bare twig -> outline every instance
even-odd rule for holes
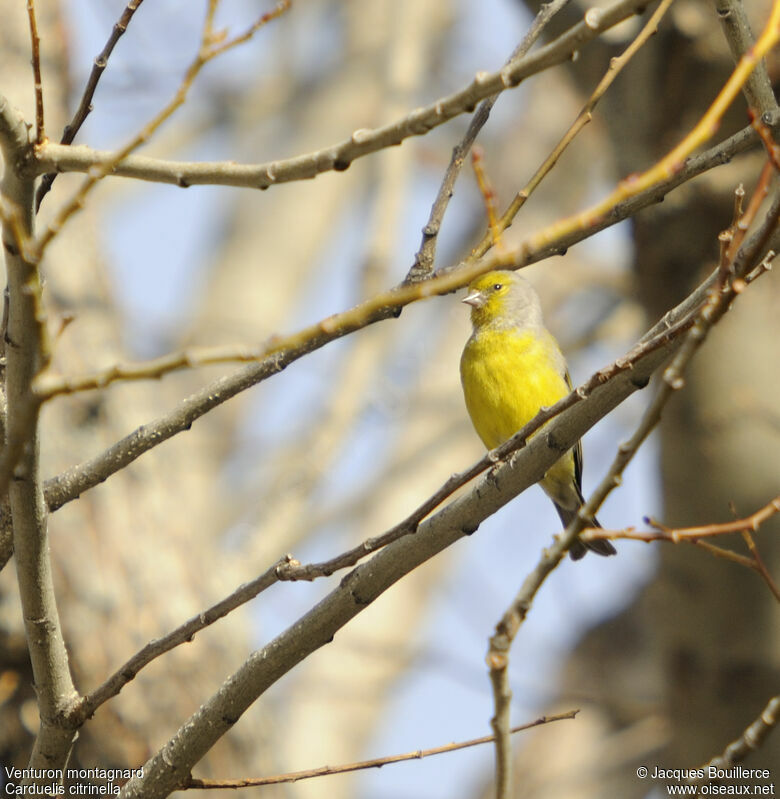
[[[729,271],[733,276],[729,285],[722,285],[723,273],[719,268],[717,274],[718,278],[711,288],[708,300],[698,314],[694,325],[687,334],[684,342],[663,375],[663,381],[653,401],[644,414],[633,436],[626,442],[619,446],[617,455],[607,474],[580,511],[574,525],[583,530],[588,520],[593,518],[606,498],[621,482],[622,473],[647,437],[660,420],[663,409],[673,394],[684,386],[683,372],[713,327],[729,309],[734,299],[743,291],[746,284],[742,276],[752,271],[759,257],[760,251],[777,227],[780,216],[780,192],[779,190],[760,228],[735,256]],[[765,264],[776,255],[770,250],[759,262]],[[753,212],[750,206],[743,217]]]
[[[509,654],[513,641],[531,608],[533,600],[546,579],[558,565],[578,535],[577,526],[570,525],[549,549],[545,550],[535,569],[526,577],[519,592],[498,623],[489,643],[487,662],[494,700],[494,714],[490,722],[495,734],[495,795],[497,799],[506,799],[512,795],[512,751],[510,737],[510,711],[512,694],[509,682]]]
[[[493,247],[501,248],[501,232],[498,228],[496,216],[496,195],[488,176],[483,166],[484,152],[480,146],[474,146],[472,152],[472,167],[478,187],[482,196],[488,222],[488,228]]]
[[[780,148],[774,140],[771,131],[762,119],[757,118],[755,114],[751,112],[751,123],[758,134],[767,152],[771,164],[776,171],[780,171]]]
[[[638,531],[632,530],[612,531],[597,529],[591,529],[583,535],[583,540],[608,539],[622,539],[646,542],[663,541],[674,543],[685,541],[694,541],[701,538],[712,537],[746,531],[756,531],[767,520],[780,511],[780,494],[753,514],[744,518],[727,522],[680,528],[671,528],[652,518],[645,520],[655,529],[651,531]]]
[[[748,530],[743,530],[742,535],[751,554],[754,564],[754,568],[764,580],[767,584],[774,596],[776,601],[780,602],[780,590],[768,570],[759,552],[752,535]]]
[[[31,61],[34,79],[36,118],[36,130],[35,141],[37,145],[44,143],[45,138],[43,92],[40,57],[40,38],[38,32],[34,0],[27,0],[27,8],[31,40]]]
[[[579,133],[591,120],[594,109],[615,79],[636,53],[657,31],[658,25],[674,0],[663,0],[631,43],[621,55],[610,60],[609,68],[572,124],[527,184],[513,199],[496,225],[497,232],[501,233],[509,227],[519,211],[533,192],[555,165],[565,150]],[[481,257],[494,243],[496,230],[490,229],[472,252],[471,258]]]
[[[114,25],[111,33],[102,51],[94,60],[93,66],[78,107],[72,119],[65,127],[60,141],[61,145],[69,145],[74,139],[89,114],[93,110],[92,101],[99,82],[106,68],[109,59],[115,46],[126,30],[135,12],[144,0],[129,0],[119,19]],[[57,172],[51,172],[44,175],[36,192],[35,205],[37,211],[57,176]],[[43,141],[39,139],[38,144]]]
[[[526,245],[532,251],[541,249],[549,244],[548,237],[556,241],[573,229],[588,228],[613,211],[614,207],[622,201],[671,176],[683,168],[686,158],[713,135],[723,115],[730,106],[758,63],[780,40],[780,2],[775,2],[764,30],[753,48],[743,55],[732,74],[715,99],[693,129],[684,137],[682,141],[654,165],[642,173],[623,179],[608,197],[586,210],[550,226],[529,240]]]
[[[417,751],[337,766],[325,766],[318,768],[267,777],[232,780],[204,780],[192,778],[184,785],[184,789],[216,789],[221,788],[234,789],[294,782],[311,778],[345,773],[372,768],[379,768],[386,765],[413,760],[418,760],[428,757],[488,743],[493,740],[494,736],[486,736],[470,740]],[[514,727],[510,732],[515,733],[558,721],[574,719],[580,710],[572,710],[564,713],[541,717],[532,722]]]
[[[279,560],[257,578],[241,586],[227,597],[205,611],[198,614],[168,634],[152,641],[134,655],[96,689],[83,697],[72,708],[69,716],[71,723],[79,727],[104,703],[119,693],[144,667],[157,658],[181,644],[191,642],[196,634],[255,597],[283,577],[285,570],[298,564],[290,555]]]
[[[433,271],[438,234],[456,182],[464,161],[477,136],[487,121],[499,94],[494,94],[482,101],[461,141],[453,149],[451,158],[430,213],[428,220],[422,231],[423,235],[420,248],[415,256],[415,260],[406,278],[407,282],[416,282],[429,276]],[[551,0],[551,2],[543,3],[526,35],[510,56],[505,66],[509,66],[527,53],[541,34],[551,19],[568,4],[569,0]]]
[[[211,164],[168,162],[140,156],[126,157],[127,153],[98,152],[85,147],[66,147],[50,144],[37,150],[37,162],[33,167],[39,172],[69,171],[90,172],[94,167],[110,174],[168,183],[184,187],[201,183],[242,186],[263,189],[281,183],[312,178],[327,171],[347,169],[356,159],[397,144],[413,136],[424,135],[432,129],[471,109],[484,98],[516,86],[523,80],[545,69],[567,61],[588,42],[645,7],[646,0],[620,0],[608,8],[601,9],[570,29],[555,41],[498,72],[478,74],[468,86],[427,106],[413,111],[401,120],[372,130],[360,129],[340,143],[297,157],[259,165],[239,165],[222,162]]]
[[[728,522],[681,528],[671,528],[652,518],[645,520],[655,529],[650,531],[589,529],[581,535],[583,541],[602,539],[616,540],[621,539],[645,542],[664,541],[670,543],[688,542],[706,550],[714,555],[731,561],[756,571],[765,581],[777,600],[780,601],[780,590],[768,571],[749,532],[758,530],[759,526],[776,513],[780,512],[780,495],[758,511],[745,518]],[[713,545],[700,539],[732,534],[738,532],[743,534],[752,557],[745,557],[722,547]]]

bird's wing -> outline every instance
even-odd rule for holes
[[[580,439],[573,449],[576,487],[581,497],[582,481],[583,458],[582,449],[582,444]],[[567,386],[571,392],[573,389],[573,385],[567,368],[564,375]]]

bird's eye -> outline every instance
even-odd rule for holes
[[[499,283],[495,283],[494,285],[493,283],[492,289],[495,291],[497,291],[503,288],[503,284]]]

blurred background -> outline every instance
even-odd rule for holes
[[[411,305],[402,315],[329,345],[227,403],[52,516],[50,525],[60,612],[78,689],[88,692],[140,648],[251,579],[287,551],[303,562],[329,557],[396,524],[446,479],[484,454],[463,407],[457,364],[469,331],[468,310],[453,295]],[[289,333],[404,279],[451,152],[468,125],[465,116],[397,148],[355,161],[348,171],[259,191],[210,187],[176,188],[120,179],[107,179],[50,251],[45,271],[52,328],[73,317],[57,339],[56,367],[67,374],[199,345],[261,342],[274,333]],[[517,736],[517,797],[654,797],[662,787],[636,778],[636,766],[696,767],[724,749],[762,710],[780,678],[779,612],[758,575],[692,547],[618,542],[619,558],[565,562],[544,587],[512,650],[513,723],[580,707],[579,717]],[[493,705],[484,657],[493,627],[559,526],[552,504],[533,487],[463,541],[398,584],[262,697],[198,767],[197,778],[261,776],[420,749],[488,734]],[[288,13],[202,72],[185,107],[143,150],[164,159],[260,162],[305,153],[399,118],[465,85],[477,70],[497,70],[523,36],[537,8],[510,0],[297,1]],[[643,448],[599,516],[606,528],[640,527],[651,514],[671,525],[703,524],[751,514],[778,493],[778,276],[767,275],[741,298],[693,363],[686,389],[669,405],[659,433]],[[735,185],[755,183],[762,157],[754,152],[675,191],[662,204],[526,271],[542,295],[548,325],[561,342],[576,384],[624,353],[659,316],[686,295],[718,260],[717,233],[730,223]],[[603,196],[619,178],[649,166],[679,140],[713,99],[733,65],[712,4],[678,0],[655,36],[617,80],[594,117],[506,234],[508,245]],[[135,768],[143,763],[254,649],[268,642],[337,584],[339,575],[309,584],[281,584],[147,668],[83,729],[71,765]],[[122,144],[172,97],[197,46],[204,4],[169,0],[143,3],[111,58],[77,142],[108,150]],[[575,62],[544,73],[500,98],[479,140],[501,208],[523,186],[569,125],[610,62],[638,32],[641,20],[631,20],[582,50]],[[43,454],[47,477],[87,459],[231,368],[215,367],[56,400],[45,408]],[[76,107],[93,62],[125,4],[114,0],[38,0],[48,133],[55,140]],[[376,770],[262,789],[267,796],[437,799],[491,795],[493,748],[486,746]],[[24,766],[38,722],[11,565],[0,576],[0,763]],[[470,172],[464,168],[439,239],[437,267],[464,258],[485,230],[485,209]],[[0,28],[0,92],[34,118],[26,14],[17,2]],[[650,399],[651,387],[617,409],[585,438],[585,493],[598,482]],[[236,33],[271,6],[254,0],[223,0],[219,21]],[[777,518],[755,535],[769,571],[780,574]],[[41,208],[43,224],[80,183],[81,176],[62,175]],[[552,37],[581,18],[585,7],[572,1],[547,30]],[[745,765],[780,768],[778,735]],[[718,134],[724,136],[748,123],[741,97]],[[768,4],[753,2],[754,29],[761,30]]]

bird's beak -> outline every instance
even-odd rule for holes
[[[486,299],[485,295],[479,291],[474,290],[470,292],[462,301],[464,303],[478,309],[485,305]]]

